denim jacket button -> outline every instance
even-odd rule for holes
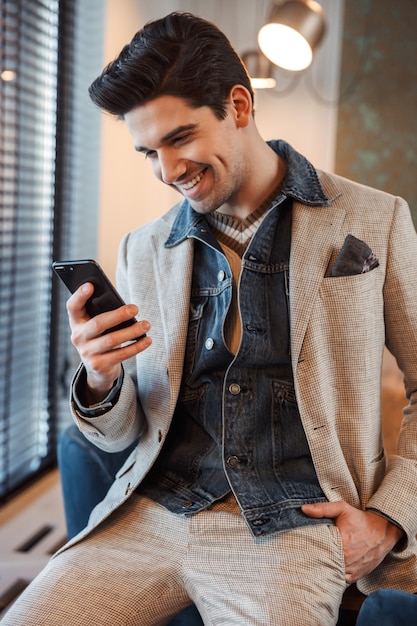
[[[226,276],[226,274],[224,270],[220,270],[217,275],[217,278],[219,282],[221,282],[225,280]]]
[[[239,458],[237,456],[231,455],[233,456],[228,457],[226,462],[228,466],[233,468],[238,466],[240,461],[239,462]]]
[[[237,383],[233,383],[229,385],[229,392],[233,395],[237,395],[240,393],[241,389],[240,385]]]
[[[182,504],[182,508],[184,509],[188,509],[192,507],[193,506],[193,502],[191,501],[184,501]]]
[[[211,338],[207,338],[205,342],[205,347],[207,350],[211,350],[214,346],[214,340],[210,337]]]

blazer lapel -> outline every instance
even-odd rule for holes
[[[292,236],[290,262],[290,298],[291,336],[293,369],[295,373],[303,341],[313,305],[331,257],[337,236],[344,221],[345,211],[337,207],[308,206],[295,202],[293,209]]]
[[[156,237],[152,243],[154,251],[153,257],[159,310],[164,331],[167,365],[172,397],[178,392],[181,382],[187,336],[191,290],[193,257],[193,242],[189,239],[171,248],[162,247],[159,237]]]

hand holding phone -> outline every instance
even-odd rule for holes
[[[86,310],[89,316],[93,317],[98,314],[116,309],[125,304],[125,303],[111,282],[97,262],[91,259],[79,260],[54,262],[52,266],[54,271],[68,288],[72,294],[83,284],[88,282],[93,284],[94,288],[94,293],[88,300],[86,304]],[[137,322],[136,318],[132,318],[105,331],[104,334],[125,328]],[[142,335],[139,339],[146,335]]]

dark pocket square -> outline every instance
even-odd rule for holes
[[[333,277],[354,275],[363,273],[375,268],[379,265],[379,261],[368,245],[364,242],[350,234],[349,233],[346,237],[342,247],[330,274]]]

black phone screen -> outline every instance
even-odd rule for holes
[[[118,308],[125,303],[100,266],[96,261],[89,259],[81,260],[54,262],[52,267],[54,271],[73,294],[83,283],[89,282],[94,285],[94,292],[90,299],[86,302],[86,310],[90,317]],[[106,333],[126,327],[136,323],[137,319],[133,318],[105,331]]]

